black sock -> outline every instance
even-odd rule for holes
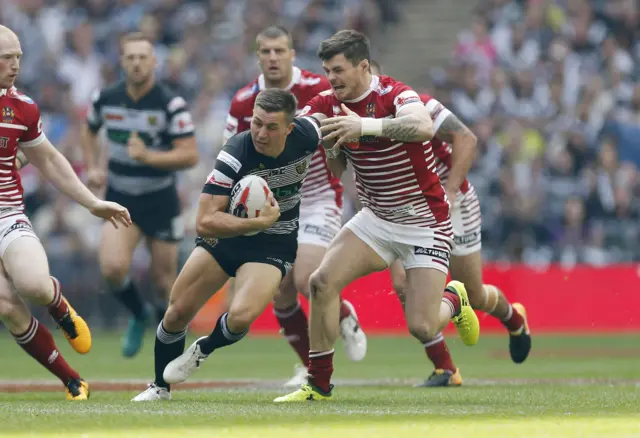
[[[218,320],[214,329],[208,337],[198,342],[202,353],[207,355],[212,353],[216,349],[233,344],[239,341],[248,333],[248,329],[241,333],[234,333],[229,330],[226,323],[228,313],[224,313]]]
[[[139,319],[143,319],[144,315],[144,305],[136,286],[134,282],[128,279],[121,286],[117,287],[109,286],[112,294],[132,313],[135,318]]]
[[[169,389],[170,385],[164,381],[163,376],[164,368],[173,360],[181,355],[184,351],[185,346],[187,329],[177,333],[171,333],[166,331],[163,326],[161,321],[157,329],[154,351],[155,381],[156,385]]]

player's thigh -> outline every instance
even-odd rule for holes
[[[229,277],[216,260],[207,250],[198,245],[192,252],[173,285],[169,300],[169,306],[165,315],[164,322],[165,328],[171,331],[178,331],[184,329],[210,297],[223,286]]]
[[[152,280],[158,288],[169,291],[177,276],[178,260],[179,242],[175,241],[169,241],[154,239],[147,239],[149,249],[151,256],[151,264],[150,268]]]
[[[424,334],[428,339],[436,335],[440,322],[440,305],[446,283],[447,274],[441,270],[432,268],[416,267],[407,270],[407,286],[405,290],[405,312],[407,324],[411,332]]]
[[[228,323],[232,331],[241,331],[247,329],[267,307],[277,293],[283,274],[281,270],[275,265],[263,263],[250,262],[242,265],[237,271],[235,293],[230,305],[229,310]]]
[[[380,228],[379,219],[376,219],[370,211],[363,209],[346,224],[332,241],[319,267],[313,274],[310,283],[327,284],[334,290],[341,291],[353,281],[368,274],[386,269],[395,259],[395,255],[388,239]]]
[[[2,262],[16,292],[32,303],[39,305],[48,305],[53,298],[53,292],[47,256],[39,239],[34,234],[26,233],[22,234],[12,233],[3,238],[3,244],[7,243],[5,239],[13,237],[2,254]]]
[[[400,260],[395,260],[391,265],[389,269],[393,288],[399,299],[403,304],[405,300],[405,292],[407,280],[406,277],[406,272]]]
[[[115,280],[122,280],[127,274],[133,257],[133,253],[139,242],[142,236],[140,229],[135,223],[128,227],[119,227],[117,230],[110,222],[105,222],[102,227],[102,231],[99,252],[99,262],[102,273],[108,278],[112,278]]]
[[[15,292],[2,265],[0,263],[0,320],[12,334],[23,334],[28,330],[31,320],[31,314],[23,299]]]

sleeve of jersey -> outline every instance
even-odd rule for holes
[[[240,173],[242,166],[239,156],[240,146],[229,142],[220,152],[217,157],[213,171],[208,175],[207,180],[203,188],[202,192],[212,195],[229,196],[235,184],[240,178]]]
[[[89,128],[94,134],[98,132],[102,126],[103,122],[101,112],[101,90],[96,90],[91,97],[91,103],[89,106],[87,114],[87,124]]]
[[[37,146],[47,139],[43,131],[43,126],[38,106],[34,103],[25,106],[25,116],[27,129],[20,138],[19,143],[19,147],[24,148],[33,147]]]
[[[305,145],[308,145],[308,150],[315,151],[320,144],[322,139],[322,135],[320,129],[320,124],[315,118],[311,117],[299,117],[298,119],[300,126],[300,134],[304,141]]]
[[[169,120],[168,123],[168,133],[171,139],[179,139],[193,136],[195,133],[195,129],[191,115],[189,111],[185,100],[181,97],[173,97],[167,105],[167,111]]]
[[[311,99],[300,112],[298,115],[300,117],[306,116],[310,116],[317,113],[323,114],[328,117],[332,117],[331,106],[329,102],[325,97],[322,92]]]
[[[432,98],[427,101],[425,105],[428,111],[430,112],[432,120],[433,120],[434,132],[437,132],[440,127],[444,121],[452,113],[446,107],[437,100]]]
[[[402,83],[396,83],[393,87],[392,91],[388,94],[393,100],[393,110],[396,115],[403,109],[413,105],[423,105],[422,101],[417,93],[412,89],[408,86]]]

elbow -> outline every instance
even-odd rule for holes
[[[215,229],[213,221],[211,218],[203,217],[196,220],[196,232],[199,237],[208,238],[213,238],[218,237],[215,232]]]
[[[185,164],[188,168],[195,167],[199,162],[199,158],[200,160],[199,154],[197,150],[196,150],[188,156]]]

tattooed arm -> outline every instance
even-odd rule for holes
[[[476,153],[477,139],[467,126],[463,123],[451,112],[441,124],[436,132],[435,137],[451,145],[452,151],[452,164],[445,189],[449,192],[456,193],[464,181],[472,165]]]
[[[427,108],[421,105],[412,105],[401,109],[393,119],[382,119],[382,137],[384,137],[405,142],[423,142],[431,140],[434,135],[434,129],[431,115]]]

